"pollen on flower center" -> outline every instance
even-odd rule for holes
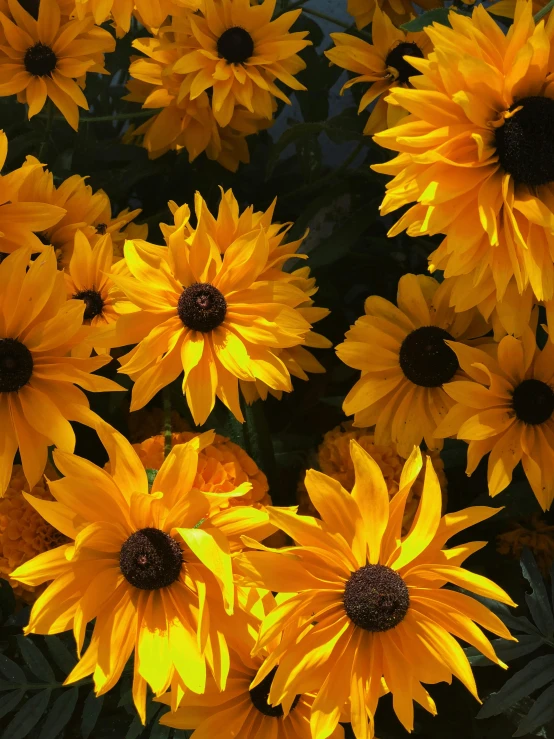
[[[52,71],[56,68],[57,60],[56,54],[50,47],[39,42],[27,49],[24,58],[24,64],[26,71],[35,76],[50,76]]]
[[[90,320],[99,315],[101,315],[104,307],[104,301],[100,293],[93,289],[78,292],[73,295],[73,299],[81,300],[85,302],[84,320]]]
[[[546,97],[533,96],[516,101],[510,110],[517,110],[511,117],[506,118],[503,125],[495,130],[496,145],[499,161],[504,170],[513,176],[516,183],[523,183],[533,188],[554,181],[554,100]]]
[[[527,424],[535,425],[544,423],[550,419],[554,411],[554,391],[548,384],[536,379],[526,379],[514,389],[512,401],[513,408],[518,419]]]
[[[399,356],[400,367],[407,379],[417,385],[425,387],[437,387],[451,380],[459,367],[458,360],[453,350],[444,341],[454,339],[446,330],[436,326],[425,326],[417,329],[408,334],[402,343]]]
[[[158,529],[149,527],[136,531],[125,541],[120,551],[120,570],[128,582],[135,587],[144,590],[153,590],[169,586],[179,578],[183,562],[182,552],[178,542],[166,533]]]
[[[220,57],[231,63],[239,64],[245,62],[253,55],[254,49],[254,42],[250,34],[243,28],[236,26],[228,29],[220,36],[217,42],[217,50]]]
[[[227,304],[224,296],[219,290],[209,283],[194,283],[185,289],[178,300],[177,312],[183,323],[189,329],[206,333],[215,329],[224,321],[227,309]]]
[[[408,82],[409,77],[422,74],[421,72],[414,68],[409,62],[404,59],[405,56],[424,58],[424,54],[417,44],[413,42],[400,42],[390,50],[385,60],[385,66],[394,68],[398,74],[397,81],[404,84]]]
[[[355,626],[373,632],[382,632],[392,629],[405,618],[410,602],[408,589],[403,579],[392,569],[383,565],[376,564],[369,564],[354,572],[346,584],[344,594],[344,605],[346,613]]]
[[[16,392],[29,382],[33,371],[33,360],[32,355],[25,345],[15,339],[9,338],[5,339],[0,339],[0,392]]]
[[[278,718],[283,716],[283,710],[281,705],[272,706],[268,703],[268,699],[271,687],[277,668],[275,666],[262,681],[255,687],[249,691],[252,703],[256,709],[266,716]],[[296,707],[302,695],[297,695],[294,700],[291,707],[291,712]]]

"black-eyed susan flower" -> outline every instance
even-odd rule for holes
[[[266,0],[260,5],[250,5],[249,0],[205,0],[203,13],[187,15],[187,22],[190,26],[190,36],[184,40],[180,58],[173,64],[172,71],[185,76],[179,91],[179,99],[189,94],[192,100],[211,88],[213,113],[218,124],[224,128],[230,123],[236,106],[240,105],[261,118],[272,119],[275,97],[290,105],[290,101],[277,84],[276,80],[296,91],[306,89],[293,76],[306,67],[298,53],[312,42],[305,40],[307,32],[288,32],[302,10],[286,12],[271,21],[277,0]]]
[[[12,19],[0,12],[0,18],[7,44],[0,47],[0,96],[17,94],[20,101],[27,103],[29,118],[41,112],[48,97],[59,110],[73,128],[77,131],[79,119],[79,107],[88,110],[88,103],[83,93],[85,74],[89,72],[108,74],[103,65],[103,54],[115,50],[115,41],[108,31],[94,26],[94,19],[80,21],[63,19],[57,0],[41,0],[37,19],[33,18],[16,0],[8,0]]]
[[[236,239],[222,255],[211,238],[201,212],[197,211],[198,227],[189,235],[184,214],[182,227],[171,236],[166,254],[159,256],[154,252],[147,253],[139,242],[125,244],[126,263],[131,277],[113,275],[112,279],[141,311],[121,317],[117,323],[116,338],[118,345],[138,344],[131,352],[120,359],[121,371],[135,379],[131,410],[140,409],[162,388],[174,380],[184,371],[183,390],[195,422],[202,424],[213,408],[216,396],[242,421],[239,397],[239,380],[250,382],[261,380],[274,390],[292,391],[290,372],[278,355],[281,350],[302,345],[312,326],[296,308],[306,300],[303,291],[285,281],[259,279],[267,265],[269,247],[266,233],[259,228]]]
[[[413,204],[388,233],[392,236],[405,229],[409,235],[446,233],[446,238],[430,257],[430,270],[441,269],[453,283],[452,303],[462,309],[470,302],[482,304],[489,315],[495,303],[508,299],[507,311],[517,315],[526,289],[530,287],[537,302],[554,298],[554,263],[552,256],[554,158],[552,132],[554,124],[554,95],[550,81],[553,70],[551,48],[554,18],[534,24],[531,3],[523,0],[517,4],[514,23],[506,35],[482,5],[475,8],[471,17],[450,13],[452,28],[437,24],[425,28],[435,47],[427,60],[411,58],[413,64],[422,74],[412,78],[413,89],[394,88],[386,99],[411,113],[397,126],[374,136],[379,144],[400,154],[392,161],[372,167],[378,171],[393,175],[380,211],[383,215],[408,204]]]
[[[43,474],[47,459],[48,447],[53,444],[67,452],[72,452],[75,446],[75,435],[69,421],[76,421],[91,426],[99,419],[90,409],[86,396],[76,385],[93,392],[124,390],[107,378],[91,374],[112,360],[107,354],[87,359],[66,356],[71,349],[82,342],[86,331],[81,324],[85,305],[83,301],[66,300],[63,274],[57,271],[54,251],[50,250],[40,255],[29,267],[30,250],[22,248],[5,258],[0,265],[0,496],[4,493],[9,482],[15,453],[19,449],[23,469],[30,487],[35,486]]]
[[[467,377],[444,385],[444,390],[455,404],[437,429],[437,435],[443,437],[455,435],[469,442],[467,474],[471,474],[483,456],[490,452],[488,463],[488,483],[490,495],[495,496],[507,487],[511,480],[514,468],[520,461],[535,495],[543,510],[549,509],[554,499],[554,346],[550,340],[541,352],[538,347],[533,333],[529,328],[520,340],[508,335],[502,339],[493,353],[451,342],[450,345]]]
[[[429,449],[441,448],[442,442],[435,434],[436,427],[454,403],[443,389],[443,384],[463,375],[456,355],[445,342],[452,339],[466,342],[484,336],[489,329],[477,310],[457,313],[449,305],[451,284],[448,280],[440,284],[432,278],[424,275],[404,275],[398,283],[397,306],[378,296],[370,296],[365,303],[365,313],[346,334],[346,340],[336,348],[338,356],[345,364],[361,371],[361,376],[345,398],[343,409],[347,415],[354,415],[354,425],[358,427],[375,426],[375,439],[378,444],[395,443],[400,454],[406,457],[424,439]]]
[[[414,6],[428,10],[434,7],[440,7],[441,3],[440,0],[421,0],[415,3],[410,0],[347,0],[347,9],[349,14],[355,18],[356,25],[359,29],[363,28],[372,22],[379,9],[384,10],[387,14],[397,25],[410,19],[416,11]]]
[[[199,448],[211,440],[213,432],[173,448],[155,477],[150,494],[146,471],[128,441],[103,421],[96,428],[110,456],[110,473],[81,458],[56,449],[54,461],[64,478],[49,484],[55,503],[25,496],[43,517],[72,541],[31,560],[11,574],[16,581],[35,586],[53,580],[34,604],[25,633],[51,634],[73,629],[80,660],[66,680],[68,684],[92,674],[97,694],[103,694],[116,684],[128,659],[134,653],[133,700],[144,722],[147,684],[157,696],[165,692],[176,673],[187,689],[202,694],[209,670],[220,690],[225,687],[228,670],[228,650],[222,630],[225,615],[233,612],[235,599],[228,532],[264,530],[267,513],[250,507],[232,508],[232,522],[207,520],[210,494],[193,489]],[[94,618],[93,638],[81,657],[87,623]],[[250,488],[248,482],[229,494],[239,495]]]
[[[33,488],[29,488],[21,465],[17,464],[13,466],[7,489],[3,498],[0,498],[0,576],[8,580],[17,599],[25,603],[32,603],[42,591],[42,587],[36,588],[13,581],[9,576],[12,571],[37,555],[57,547],[66,542],[65,536],[47,522],[42,517],[25,499],[24,493],[29,493],[36,498],[49,501],[53,500],[48,488],[46,478],[55,480],[56,474],[53,468],[48,464],[44,475]]]
[[[414,56],[418,58],[426,58],[431,48],[431,42],[424,32],[406,33],[395,27],[388,16],[377,5],[374,15],[372,29],[373,45],[351,34],[339,33],[330,34],[335,46],[324,53],[328,59],[335,64],[356,74],[342,87],[341,94],[355,84],[363,83],[370,86],[361,99],[358,112],[365,110],[370,104],[375,103],[364,129],[365,134],[370,135],[396,125],[407,113],[401,106],[387,104],[383,94],[396,87],[411,87],[410,78],[421,73],[410,64],[405,57]]]
[[[227,688],[221,693],[212,679],[208,681],[204,695],[186,693],[177,711],[167,713],[159,720],[162,725],[183,729],[194,729],[191,739],[205,739],[218,736],[247,737],[251,739],[312,739],[310,724],[310,714],[314,695],[297,695],[286,705],[271,706],[268,701],[274,671],[268,675],[255,688],[250,687],[265,658],[270,654],[274,645],[270,645],[254,657],[250,653],[256,643],[256,636],[264,617],[277,605],[271,593],[261,599],[253,590],[244,597],[243,608],[247,609],[244,619],[249,627],[241,631],[242,643],[230,651],[230,668]],[[340,726],[330,735],[331,739],[344,739],[344,730]],[[171,705],[171,694],[161,697],[161,702]]]
[[[306,475],[306,485],[312,501],[321,515],[321,520],[282,509],[268,509],[269,518],[295,541],[298,546],[239,553],[233,558],[240,585],[263,587],[277,593],[297,593],[280,604],[264,619],[255,649],[257,655],[277,637],[282,640],[265,660],[252,688],[272,674],[269,702],[273,705],[292,701],[297,694],[318,690],[310,718],[312,737],[329,737],[340,720],[345,704],[349,707],[351,724],[357,739],[373,737],[374,714],[383,689],[383,678],[399,719],[408,731],[413,731],[413,700],[435,714],[435,704],[423,685],[458,678],[476,698],[477,692],[470,664],[455,636],[474,646],[496,664],[503,666],[480,626],[507,639],[512,638],[502,621],[483,605],[466,594],[442,588],[448,581],[469,591],[514,606],[508,595],[490,580],[461,567],[468,556],[484,545],[480,541],[447,550],[446,543],[452,535],[494,514],[496,509],[482,507],[470,508],[441,517],[441,491],[432,463],[427,459],[424,486],[414,526],[406,537],[401,536],[404,505],[422,465],[420,450],[415,448],[404,468],[399,492],[391,501],[384,478],[376,462],[353,440],[350,445],[355,469],[355,486],[350,494],[338,482],[312,469]]]

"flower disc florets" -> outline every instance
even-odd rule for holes
[[[554,392],[552,388],[544,382],[536,379],[527,379],[515,388],[513,394],[513,408],[516,414],[517,418],[527,424],[535,425],[544,423],[550,419],[554,410]]]
[[[277,668],[275,666],[261,682],[249,691],[251,700],[254,707],[264,715],[270,717],[279,718],[284,715],[283,709],[280,704],[273,706],[268,703],[268,699],[271,687]],[[301,697],[300,695],[296,695],[291,707],[291,711],[296,707]]]
[[[185,326],[189,329],[206,333],[215,329],[224,321],[227,309],[227,304],[225,298],[219,290],[209,283],[195,283],[184,289],[179,299],[177,308],[178,314]]]
[[[456,355],[444,341],[454,339],[446,330],[436,326],[425,326],[412,331],[404,340],[401,346],[399,357],[400,366],[407,379],[417,385],[425,387],[437,387],[452,379],[459,367]]]
[[[166,533],[158,529],[148,527],[135,532],[124,542],[120,552],[120,566],[122,573],[128,582],[135,587],[144,590],[154,590],[169,586],[179,578],[183,562],[182,551],[177,541]]]
[[[422,74],[417,70],[403,57],[408,56],[424,58],[423,52],[415,42],[401,42],[394,46],[388,54],[385,60],[386,67],[392,67],[397,70],[398,74],[397,82],[403,84],[408,82],[409,77]]]
[[[355,626],[373,632],[381,632],[391,630],[405,618],[410,602],[408,589],[403,579],[392,569],[383,565],[375,564],[369,564],[354,572],[346,584],[344,594],[344,605],[346,613]]]
[[[33,359],[31,353],[24,344],[15,339],[8,338],[6,339],[0,339],[0,392],[16,392],[29,382],[33,371]]]
[[[86,320],[91,320],[102,313],[104,306],[104,301],[100,293],[95,290],[85,290],[76,293],[72,298],[84,301],[86,306],[83,317]]]
[[[243,28],[236,26],[228,29],[220,36],[217,42],[218,55],[230,63],[239,64],[245,62],[253,55],[254,49],[254,42],[250,34]]]
[[[24,64],[26,71],[35,76],[50,76],[52,72],[56,67],[57,63],[57,57],[53,50],[48,46],[41,43],[37,43],[33,46],[28,48],[24,57]]]

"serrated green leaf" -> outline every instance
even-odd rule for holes
[[[498,657],[504,661],[508,662],[531,653],[545,644],[544,640],[540,635],[530,634],[519,635],[517,642],[501,639],[496,639],[491,642]],[[464,650],[472,666],[495,666],[495,663],[488,659],[473,646]]]
[[[14,710],[21,700],[25,694],[25,690],[16,690],[2,697],[0,704],[0,718],[2,718],[9,713]]]
[[[165,726],[158,723],[155,723],[149,735],[149,739],[167,739],[169,736],[171,731],[170,727]]]
[[[554,685],[550,685],[537,699],[527,714],[520,723],[517,730],[513,735],[515,737],[522,737],[531,734],[535,734],[538,729],[554,719]]]
[[[62,732],[65,727],[71,719],[78,699],[79,689],[75,687],[68,689],[64,689],[64,691],[56,700],[52,705],[39,735],[39,739],[56,739]]]
[[[63,673],[67,675],[71,672],[77,662],[76,656],[72,654],[60,638],[54,635],[50,635],[45,638],[47,647],[53,659]]]
[[[40,692],[31,697],[23,706],[14,717],[5,730],[5,737],[9,737],[9,739],[23,739],[27,736],[42,717],[46,711],[50,700],[51,690],[48,689]]]
[[[9,682],[21,685],[25,685],[27,683],[27,679],[23,670],[13,661],[4,655],[0,653],[0,672]]]
[[[137,739],[142,732],[143,727],[139,718],[135,716],[125,736],[125,739]]]
[[[525,596],[527,604],[536,625],[544,636],[551,637],[554,633],[554,617],[551,606],[543,579],[534,557],[530,550],[526,548],[523,552],[521,558],[520,563],[523,575],[532,587],[532,593]]]
[[[84,704],[82,718],[81,729],[82,739],[88,739],[92,732],[96,724],[101,712],[104,700],[104,695],[97,697],[92,689],[86,699]]]
[[[506,711],[518,701],[554,680],[554,655],[546,655],[534,659],[509,679],[497,693],[491,694],[477,715],[478,718],[488,718]]]
[[[31,639],[31,637],[19,635],[17,639],[18,646],[22,656],[28,668],[38,679],[47,683],[55,683],[56,679],[53,671],[50,665],[38,647]]]
[[[401,25],[400,28],[407,32],[416,32],[421,31],[427,26],[435,22],[450,27],[450,23],[448,17],[450,12],[455,12],[453,8],[450,7],[446,8],[438,8],[432,9],[421,14],[415,18]]]

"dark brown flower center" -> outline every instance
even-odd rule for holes
[[[536,425],[544,423],[550,419],[554,411],[554,391],[550,386],[543,382],[535,379],[526,379],[514,389],[513,394],[512,405],[517,418],[527,424]]]
[[[404,340],[401,346],[399,357],[400,366],[407,379],[417,385],[425,387],[437,387],[452,379],[459,367],[457,356],[453,350],[444,341],[454,339],[445,329],[434,326],[425,326],[412,331]]]
[[[98,223],[96,227],[96,233],[100,235],[104,235],[107,233],[108,227],[106,223]]]
[[[32,354],[24,344],[15,339],[9,338],[5,339],[0,339],[0,392],[16,392],[29,382],[33,371],[33,361]]]
[[[522,183],[532,188],[554,181],[554,100],[546,97],[532,96],[520,100],[512,105],[511,110],[521,106],[521,109],[505,120],[504,124],[495,130],[496,147],[500,164],[506,172],[512,175],[516,183]]]
[[[49,47],[39,42],[33,46],[28,48],[24,57],[24,64],[26,71],[35,76],[50,76],[52,71],[56,68],[57,58],[53,50]]]
[[[178,579],[183,565],[182,551],[178,542],[166,533],[156,528],[144,528],[133,533],[124,543],[120,552],[120,570],[128,582],[135,587],[144,590],[154,590],[169,586]]]
[[[104,307],[104,301],[100,293],[93,289],[89,290],[81,291],[73,295],[74,300],[75,299],[81,300],[85,302],[85,309],[83,318],[86,320],[90,320],[99,315],[101,315]]]
[[[252,703],[256,709],[266,716],[278,718],[283,716],[284,713],[281,705],[272,706],[268,702],[269,695],[274,677],[278,667],[274,667],[268,675],[255,687],[249,691]],[[292,704],[290,711],[295,709],[302,695],[297,695]]]
[[[250,34],[243,28],[236,26],[228,29],[220,36],[217,42],[217,50],[220,57],[231,63],[239,64],[245,62],[253,55],[254,49],[254,42]]]
[[[369,564],[354,572],[346,584],[344,594],[344,605],[346,613],[355,626],[373,632],[381,632],[389,630],[398,625],[406,617],[410,602],[408,589],[403,579],[392,569],[383,565],[378,565]]]
[[[215,329],[224,321],[227,309],[227,304],[224,296],[219,290],[209,283],[194,283],[185,289],[178,300],[177,312],[183,323],[189,329],[206,333]]]
[[[408,82],[409,77],[422,74],[415,68],[403,57],[408,56],[424,58],[424,54],[417,44],[412,42],[400,42],[390,50],[385,60],[385,66],[394,68],[398,74],[397,81],[404,84]]]

